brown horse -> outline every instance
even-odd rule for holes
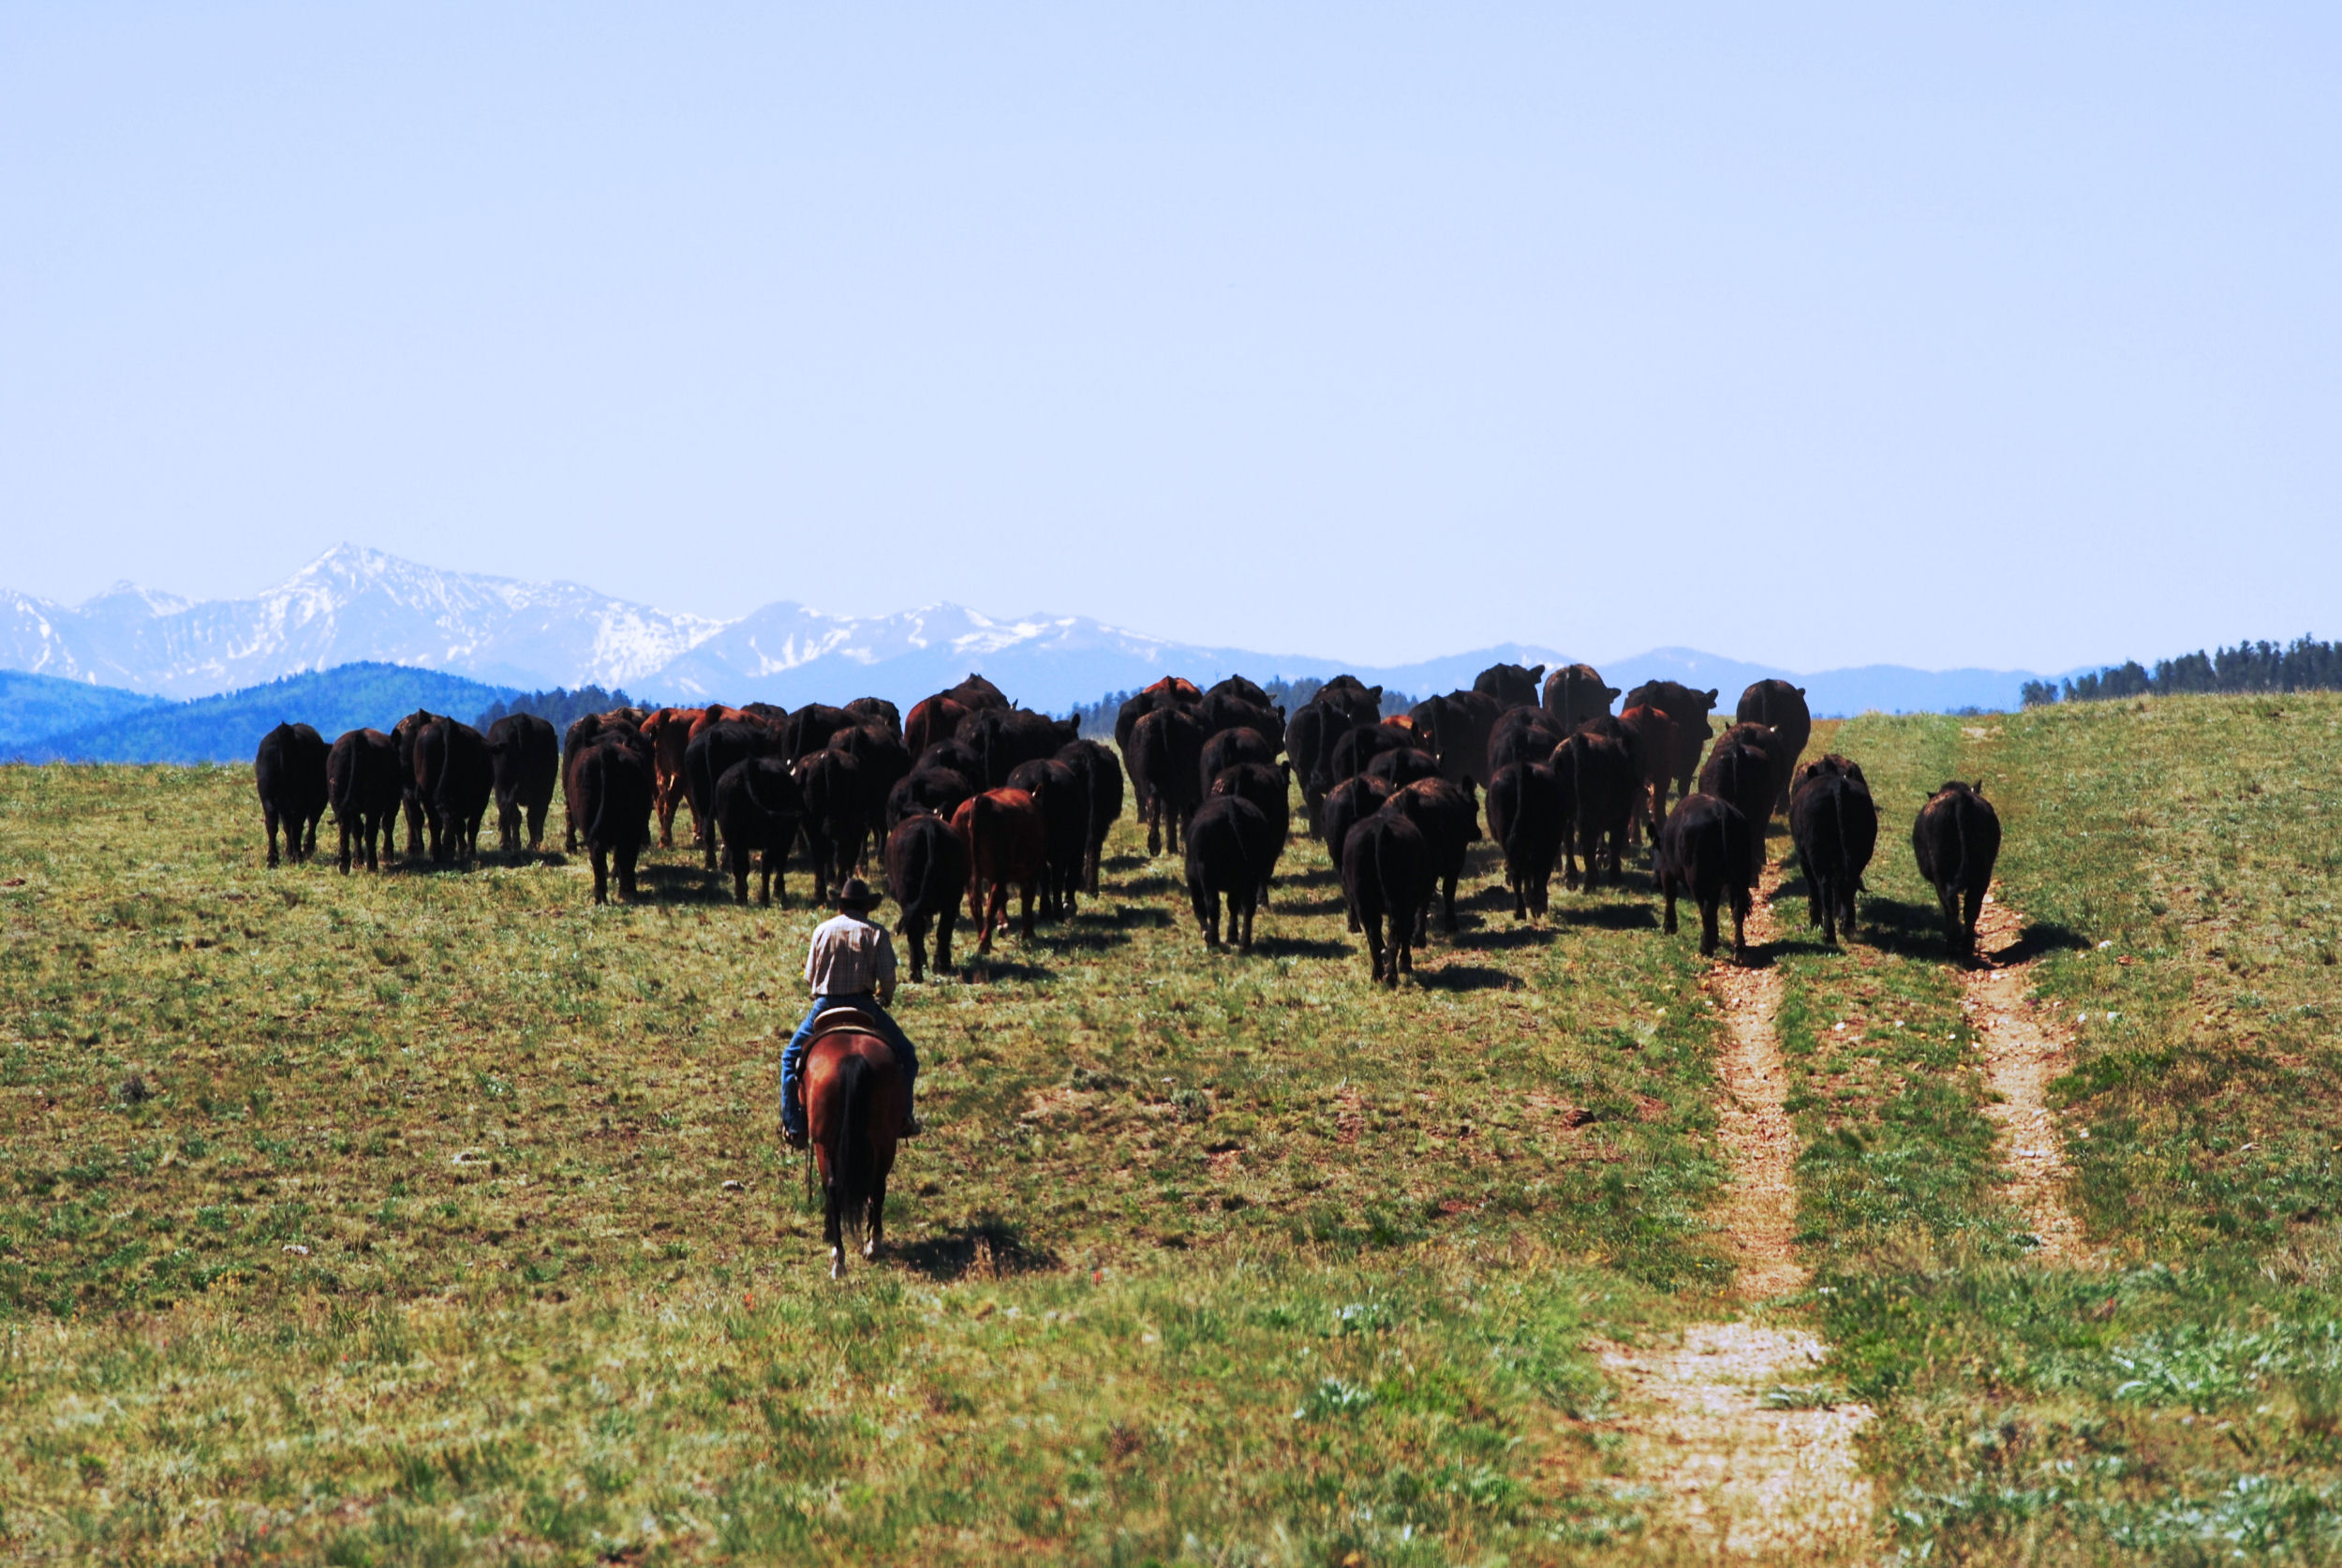
[[[882,1240],[882,1206],[906,1107],[903,1078],[891,1047],[873,1032],[869,1016],[848,1009],[834,1009],[823,1014],[808,1045],[803,1073],[809,1135],[824,1192],[824,1237],[831,1249],[831,1277],[843,1278],[845,1267],[844,1234],[864,1236],[863,1256],[874,1259]]]

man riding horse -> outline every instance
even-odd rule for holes
[[[785,1137],[793,1147],[805,1147],[808,1141],[802,1081],[804,1059],[820,1016],[834,1008],[851,1008],[870,1015],[876,1031],[893,1050],[905,1078],[905,1122],[898,1136],[915,1136],[922,1129],[910,1102],[918,1071],[915,1051],[885,1007],[896,988],[897,963],[889,934],[865,917],[881,901],[861,878],[848,880],[837,898],[839,914],[819,925],[812,935],[804,975],[813,993],[812,1004],[783,1054],[781,1068],[782,1124]]]

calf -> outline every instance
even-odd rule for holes
[[[1539,700],[1539,682],[1547,667],[1543,664],[1531,668],[1513,663],[1498,663],[1481,672],[1475,678],[1472,690],[1497,701],[1501,711],[1537,706]]]
[[[1421,830],[1402,813],[1386,806],[1350,829],[1342,845],[1341,874],[1352,929],[1367,934],[1372,980],[1395,988],[1400,970],[1412,971],[1412,950],[1430,885],[1429,847]]]
[[[277,837],[281,822],[286,836],[286,851],[296,865],[315,851],[316,830],[328,804],[328,746],[313,726],[281,722],[261,739],[256,755],[256,779],[268,843],[267,865],[273,868],[280,864]]]
[[[1789,806],[1793,771],[1811,735],[1812,715],[1805,700],[1805,689],[1780,679],[1764,679],[1751,685],[1742,692],[1736,708],[1736,722],[1756,722],[1768,726],[1778,738],[1779,783],[1775,809],[1786,809]]]
[[[759,903],[770,907],[778,881],[781,907],[786,909],[785,866],[807,815],[805,796],[789,763],[777,757],[752,757],[734,763],[717,779],[710,830],[720,830],[724,855],[733,878],[736,903],[747,905],[751,855],[760,856]]]
[[[533,714],[510,714],[493,722],[484,739],[490,759],[492,785],[498,814],[499,848],[508,856],[521,851],[524,824],[526,831],[526,847],[533,851],[541,848],[543,825],[560,769],[559,744],[550,721]],[[672,736],[680,726],[671,726],[667,734]],[[654,768],[660,750],[654,744]],[[679,759],[681,746],[674,747]]]
[[[899,926],[909,949],[912,982],[924,980],[923,952],[930,924],[934,929],[934,968],[941,973],[951,967],[950,946],[959,901],[967,890],[970,870],[967,845],[943,818],[921,812],[903,819],[888,834],[884,855],[889,887],[900,910]]]
[[[1564,733],[1571,732],[1587,720],[1608,713],[1609,703],[1620,695],[1619,689],[1606,686],[1598,673],[1586,664],[1572,664],[1556,670],[1545,679],[1541,703],[1550,721]]]
[[[1589,728],[1572,732],[1553,753],[1550,765],[1561,778],[1574,810],[1566,821],[1562,850],[1566,885],[1579,886],[1578,856],[1585,860],[1584,886],[1590,891],[1599,883],[1605,859],[1613,887],[1622,882],[1624,843],[1632,821],[1639,772],[1634,753],[1626,740]]]
[[[1322,816],[1321,831],[1334,871],[1341,873],[1346,838],[1356,823],[1379,810],[1388,800],[1392,789],[1386,781],[1362,776],[1338,784],[1327,797]]]
[[[594,876],[594,903],[606,905],[611,872],[614,866],[620,896],[631,903],[636,895],[635,869],[651,814],[655,785],[650,761],[630,744],[631,728],[612,727],[571,757],[567,769],[568,795],[578,812],[578,834],[589,855]]]
[[[382,732],[365,729],[347,732],[334,742],[327,761],[328,798],[335,816],[339,834],[339,870],[346,875],[351,870],[354,834],[368,871],[378,870],[378,837],[384,851],[390,850],[389,837],[394,831],[402,792],[395,743]]]
[[[1761,871],[1765,855],[1764,836],[1773,797],[1773,757],[1752,737],[1727,735],[1719,737],[1699,775],[1699,791],[1730,804],[1740,812],[1745,823],[1743,845],[1753,858],[1745,875],[1753,885]]]
[[[1728,744],[1737,744],[1755,747],[1765,755],[1774,789],[1762,804],[1762,816],[1752,820],[1752,826],[1761,832],[1769,821],[1776,799],[1785,800],[1796,766],[1796,754],[1787,745],[1785,738],[1767,725],[1753,721],[1736,721],[1720,734],[1711,747],[1711,752]]]
[[[1543,918],[1548,911],[1549,883],[1574,802],[1568,801],[1561,777],[1545,762],[1515,762],[1497,768],[1492,777],[1487,800],[1488,836],[1500,846],[1505,856],[1506,884],[1516,898],[1516,919]]]
[[[1121,812],[1124,797],[1121,769],[1113,752],[1097,741],[1080,739],[1060,747],[1056,759],[1066,763],[1082,781],[1089,798],[1084,879],[1085,891],[1097,896],[1104,843]]]
[[[1008,889],[1013,882],[1020,892],[1023,937],[1029,942],[1033,937],[1035,892],[1047,874],[1047,832],[1039,806],[1026,791],[1004,788],[981,793],[963,803],[955,813],[951,826],[967,849],[970,872],[968,886],[971,912],[980,930],[978,954],[989,954],[994,929],[1004,917]]]
[[[1746,961],[1745,923],[1751,909],[1753,880],[1749,820],[1731,803],[1703,792],[1686,796],[1663,823],[1654,860],[1654,873],[1665,900],[1664,930],[1670,935],[1677,931],[1676,901],[1682,895],[1697,902],[1702,915],[1701,955],[1712,955],[1718,943],[1718,904],[1728,893],[1734,926],[1733,956],[1736,963]]]
[[[1983,797],[1980,786],[1949,780],[1922,806],[1914,825],[1912,840],[1920,876],[1934,888],[1945,921],[1947,940],[1954,957],[1966,966],[1976,962],[1977,925],[2002,840],[1997,812]]]
[[[1050,758],[1023,762],[1010,773],[1006,787],[1029,792],[1042,812],[1046,836],[1047,877],[1044,887],[1042,914],[1045,917],[1071,916],[1081,883],[1089,835],[1089,791],[1068,764]]]
[[[1171,850],[1178,851],[1180,831],[1201,803],[1200,754],[1206,736],[1194,717],[1176,706],[1149,713],[1134,726],[1128,756],[1140,810],[1148,821],[1149,856],[1163,851],[1166,820]]]
[[[1186,877],[1194,912],[1208,946],[1220,946],[1220,905],[1223,894],[1227,903],[1229,933],[1243,952],[1251,952],[1255,906],[1273,867],[1278,844],[1267,815],[1250,801],[1234,794],[1220,794],[1204,801],[1190,823],[1186,851]]]
[[[1835,766],[1801,768],[1789,807],[1791,836],[1806,883],[1810,924],[1822,925],[1826,943],[1836,946],[1840,924],[1851,938],[1856,925],[1856,895],[1862,886],[1862,874],[1874,851],[1878,829],[1875,807],[1860,767],[1840,757],[1821,760]]]
[[[832,875],[842,884],[862,861],[870,803],[866,795],[860,764],[851,754],[823,747],[798,758],[793,770],[806,805],[802,831],[815,881],[814,901],[817,907],[827,904]]]
[[[1471,779],[1454,783],[1443,778],[1416,780],[1394,791],[1385,809],[1405,815],[1420,829],[1425,838],[1428,868],[1442,904],[1444,929],[1451,935],[1458,930],[1456,901],[1458,884],[1465,866],[1470,844],[1480,839],[1477,796]],[[1422,908],[1428,917],[1428,902]]]

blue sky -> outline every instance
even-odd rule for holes
[[[1077,612],[1183,640],[1393,662],[1517,638],[1599,657],[1675,642],[1801,669],[1880,661],[2058,668],[2253,635],[2342,634],[2341,12],[2330,7],[954,7],[118,6],[0,9],[0,584],[74,600],[122,576],[196,596],[251,592],[344,538],[454,569],[571,578],[673,608],[729,615],[777,597],[861,614],[950,599],[995,613]]]

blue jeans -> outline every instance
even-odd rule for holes
[[[891,1046],[903,1071],[905,1082],[905,1111],[909,1114],[918,1069],[915,1051],[897,1023],[872,995],[865,994],[856,996],[817,997],[783,1053],[780,1071],[783,1129],[793,1138],[806,1135],[806,1113],[802,1099],[802,1068],[808,1043],[816,1021],[824,1012],[840,1007],[856,1009],[869,1014],[878,1026],[878,1033]]]

